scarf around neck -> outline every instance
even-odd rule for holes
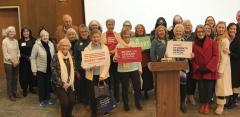
[[[64,56],[62,52],[60,51],[58,51],[57,55],[59,60],[60,68],[61,75],[61,79],[64,83],[68,83],[71,85],[72,90],[74,90],[74,72],[73,61],[71,56],[69,52],[68,52],[67,56]],[[67,67],[64,61],[64,59],[68,59],[70,64],[70,73],[68,73]],[[69,78],[69,82],[68,82],[68,78]],[[67,90],[66,88],[65,90]]]

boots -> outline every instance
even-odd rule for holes
[[[205,105],[204,103],[203,103],[201,103],[198,111],[200,114],[203,114],[204,112],[205,107],[204,109]]]
[[[220,115],[222,114],[224,107],[225,102],[226,104],[226,99],[221,99],[217,98],[217,107],[215,111],[215,114]]]
[[[204,106],[204,112],[202,112],[206,115],[208,115],[210,112],[210,107],[209,103],[205,103]]]
[[[185,101],[184,101],[180,103],[180,109],[183,113],[187,113],[187,109],[186,106]]]
[[[235,94],[231,95],[227,103],[227,104],[224,105],[224,107],[228,109],[232,109],[232,108],[236,107],[236,102],[238,95],[237,93],[233,93]]]

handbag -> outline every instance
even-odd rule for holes
[[[110,94],[103,96],[99,97],[96,99],[97,103],[97,106],[100,112],[103,113],[111,111],[112,109],[116,107],[116,103],[115,99],[110,95],[112,94]]]
[[[106,83],[105,81],[99,81],[97,85],[95,86],[94,87],[95,98],[97,98],[101,96],[104,96],[109,95],[109,87]],[[100,83],[103,82],[103,84]]]

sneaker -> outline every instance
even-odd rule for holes
[[[138,110],[143,110],[143,109],[140,103],[136,103],[135,105]]]
[[[44,101],[43,101],[41,102],[40,103],[40,107],[45,107],[45,105],[46,105]]]

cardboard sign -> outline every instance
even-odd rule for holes
[[[179,58],[191,58],[192,50],[192,42],[178,41],[168,41],[167,45],[167,49],[166,51],[168,55],[168,57]]]
[[[83,68],[90,68],[94,66],[100,66],[106,63],[106,60],[105,51],[101,49],[101,50],[84,51],[82,53],[82,64]]]
[[[117,48],[117,53],[118,57],[117,55],[117,60],[119,64],[133,62],[141,62],[142,60],[142,52],[141,47],[134,47],[130,48]]]
[[[139,46],[143,49],[142,50],[150,49],[151,45],[150,37],[148,36],[144,36],[146,37],[135,37],[131,38],[131,40],[134,44],[141,45]]]

